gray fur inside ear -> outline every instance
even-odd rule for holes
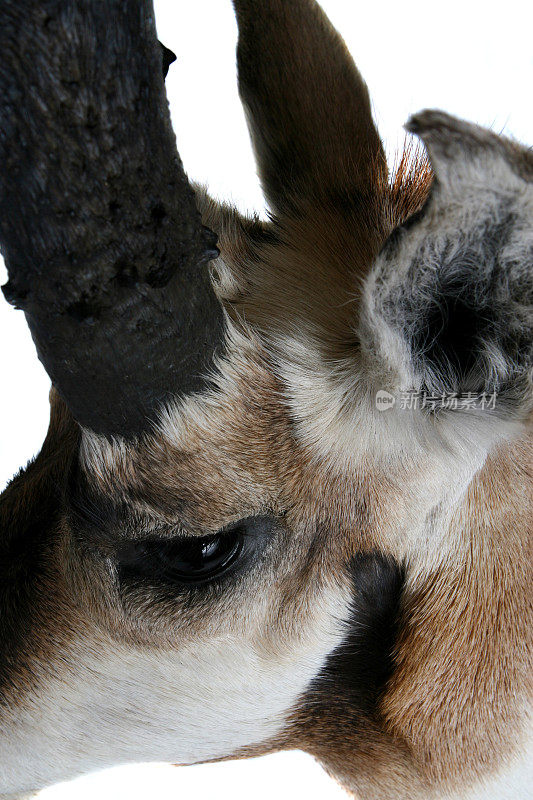
[[[533,183],[522,178],[507,140],[440,112],[424,112],[411,119],[409,129],[423,137],[438,178],[423,210],[391,235],[378,258],[367,283],[362,313],[362,340],[367,352],[378,352],[390,371],[397,376],[398,390],[414,388],[430,394],[499,392],[501,408],[523,410],[531,405],[531,379],[533,363]]]

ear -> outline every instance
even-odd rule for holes
[[[432,397],[457,394],[468,395],[493,397],[498,411],[507,416],[526,413],[532,406],[531,380],[533,360],[533,163],[531,151],[483,129],[436,111],[427,111],[413,117],[406,128],[420,136],[427,149],[435,175],[433,188],[424,209],[395,231],[385,245],[367,281],[360,324],[360,336],[366,359],[372,366],[375,388],[395,393],[412,391]]]
[[[247,117],[265,195],[274,212],[292,211],[307,205],[327,204],[333,199],[365,193],[377,182],[386,180],[387,169],[383,148],[372,118],[368,91],[342,40],[318,5],[312,0],[234,0],[239,28],[238,60],[240,93]]]

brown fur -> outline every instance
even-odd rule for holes
[[[396,650],[396,669],[381,706],[388,730],[406,739],[421,767],[440,782],[457,775],[486,773],[490,765],[497,765],[514,744],[525,697],[533,697],[533,577],[532,546],[533,494],[532,487],[533,441],[525,439],[493,454],[471,485],[464,502],[454,517],[451,534],[457,549],[453,562],[439,564],[439,568],[407,585],[403,603],[402,626]]]
[[[358,347],[353,331],[359,293],[373,260],[391,231],[419,210],[427,198],[433,180],[427,157],[408,141],[390,180],[380,172],[376,173],[372,194],[362,199],[356,194],[341,204],[333,202],[329,205],[273,220],[269,223],[244,218],[229,206],[216,204],[203,192],[198,192],[198,201],[205,223],[218,233],[224,263],[229,268],[230,278],[221,276],[220,292],[234,321],[245,320],[272,345],[279,336],[294,331],[310,330],[326,361],[336,362],[352,356]]]
[[[329,694],[305,701],[295,717],[292,743],[315,755],[331,773],[360,796],[374,799],[439,797],[444,789],[461,792],[477,777],[486,778],[510,759],[521,729],[524,699],[533,696],[532,652],[533,610],[531,542],[532,496],[531,484],[532,441],[525,439],[516,447],[506,447],[495,454],[476,478],[453,522],[453,535],[458,547],[457,556],[430,574],[413,573],[418,577],[409,578],[403,599],[393,675],[383,695],[380,706],[371,718],[364,716],[341,695]]]

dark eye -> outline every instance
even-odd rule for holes
[[[203,537],[189,537],[185,539],[147,539],[129,542],[120,549],[119,556],[120,571],[123,577],[148,580],[153,583],[201,584],[222,576],[239,560],[245,548],[246,528],[242,524],[220,534]]]

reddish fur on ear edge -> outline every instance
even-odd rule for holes
[[[420,210],[427,199],[434,175],[427,154],[423,146],[411,137],[406,137],[402,151],[393,168],[392,174],[387,186],[383,191],[389,196],[390,226],[393,229],[404,222],[413,214]]]

